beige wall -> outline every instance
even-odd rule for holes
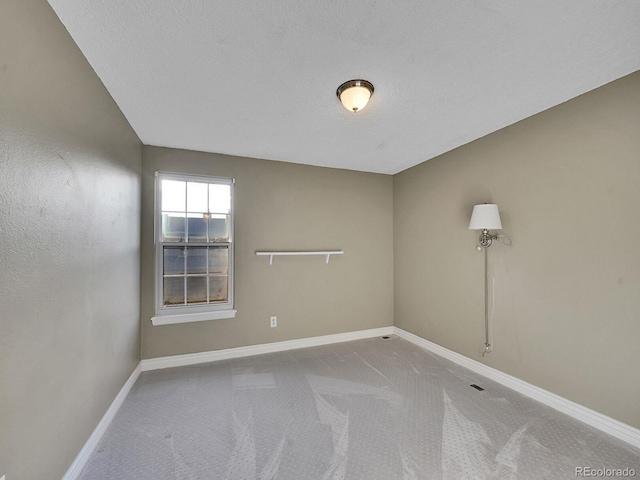
[[[48,4],[43,0],[3,0],[0,17],[0,273],[0,472],[9,480],[60,479],[64,474],[139,360],[139,240],[141,143]]]
[[[395,323],[401,328],[636,427],[640,427],[640,385],[637,371],[640,361],[640,141],[640,73],[636,73],[394,176]],[[478,232],[466,230],[474,203],[497,202],[501,212],[504,232],[514,240],[511,248],[498,243],[489,248],[490,272],[495,279],[494,350],[485,360],[481,356],[484,339],[483,280],[482,254],[475,250]]]
[[[388,326],[393,324],[392,180],[390,176],[146,146],[143,153],[142,292],[142,356],[146,358],[265,343]],[[155,170],[232,177],[236,179],[235,194],[236,279],[235,288],[237,316],[233,319],[165,326],[152,326],[154,284],[153,203]],[[255,250],[292,250],[343,249],[346,254],[332,257],[328,266],[321,257],[279,257],[271,267],[267,258],[255,256]],[[271,314],[278,316],[278,327],[273,329],[268,326]]]

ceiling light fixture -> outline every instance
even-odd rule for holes
[[[350,111],[356,113],[364,108],[367,104],[374,91],[374,87],[373,84],[365,80],[359,79],[348,81],[339,86],[336,93],[345,108]]]

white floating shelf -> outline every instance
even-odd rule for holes
[[[322,255],[326,257],[326,264],[328,264],[330,259],[331,255],[340,255],[344,254],[344,251],[335,250],[333,251],[256,251],[255,254],[261,256],[269,256],[269,264],[272,265],[274,256],[290,256],[313,255]]]

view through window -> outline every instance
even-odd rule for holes
[[[158,183],[158,248],[157,252],[158,266],[158,286],[159,308],[173,311],[180,307],[203,307],[198,310],[232,308],[232,278],[233,256],[232,239],[233,235],[232,198],[233,180],[208,177],[195,177],[170,174],[159,174]]]

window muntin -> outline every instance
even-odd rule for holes
[[[156,256],[157,260],[156,315],[184,314],[233,309],[233,179],[158,173],[156,189]]]

